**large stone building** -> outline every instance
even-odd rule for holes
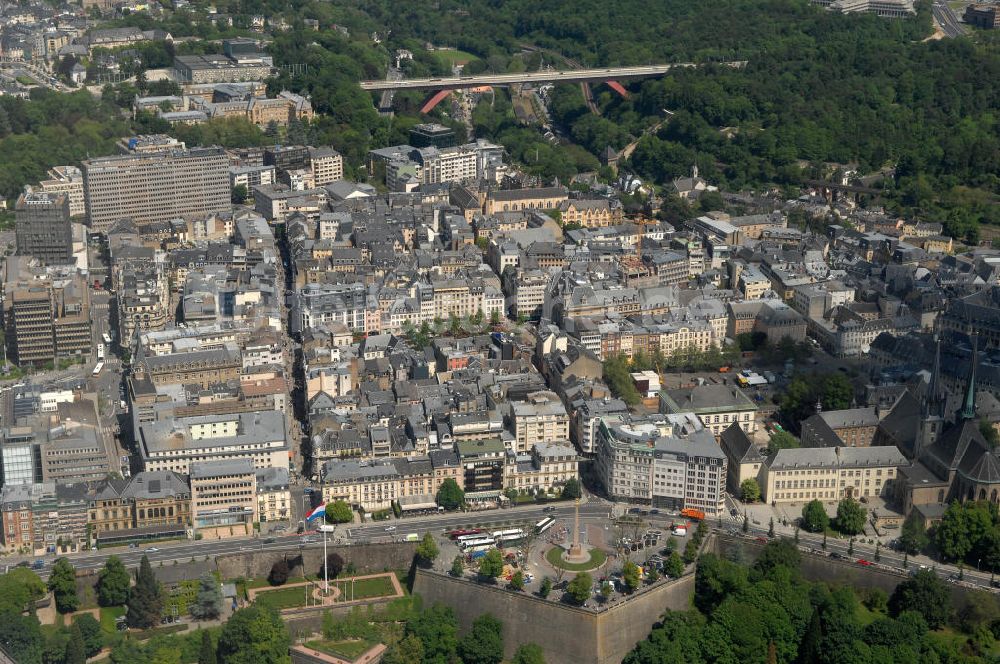
[[[221,148],[209,147],[187,150],[171,150],[88,159],[82,163],[88,222],[93,232],[104,232],[119,219],[127,217],[138,223],[164,221],[231,209],[231,194],[228,173],[229,160]]]
[[[780,450],[766,462],[761,490],[764,501],[772,503],[803,503],[815,499],[825,502],[837,501],[843,498],[863,499],[872,498],[894,498],[899,470],[910,464],[895,446],[868,447],[799,448]]]
[[[258,468],[288,468],[290,452],[286,437],[285,415],[276,411],[255,412],[178,417],[169,417],[157,421],[141,424],[138,429],[136,440],[145,470],[171,470],[185,474],[190,472],[190,465],[194,462],[250,458]]]
[[[16,236],[16,248],[19,255],[33,257],[46,264],[70,263],[73,259],[73,239],[70,218],[69,198],[66,194],[26,193],[19,196],[15,206]]]

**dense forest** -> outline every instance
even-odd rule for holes
[[[332,4],[308,0],[222,0],[213,6],[234,15],[235,27],[221,31],[197,11],[177,11],[158,23],[142,13],[116,18],[115,23],[168,29],[174,35],[214,39],[240,33],[249,15],[285,16],[292,28],[276,34],[269,47],[277,65],[307,65],[306,71],[293,76],[285,70],[269,84],[272,90],[284,88],[310,93],[319,116],[305,131],[307,138],[341,149],[352,168],[361,164],[366,150],[407,140],[407,129],[420,119],[418,93],[397,94],[395,118],[380,117],[356,80],[383,77],[396,48],[409,48],[416,57],[403,65],[407,76],[445,74],[449,67],[425,45],[456,47],[475,55],[465,71],[515,71],[540,67],[694,61],[706,66],[632,84],[625,100],[602,85],[594,86],[600,115],[589,112],[578,86],[557,86],[551,97],[552,116],[570,142],[550,144],[536,128],[519,125],[503,91],[477,108],[472,121],[476,135],[500,141],[530,173],[565,180],[577,172],[598,170],[596,154],[609,145],[617,149],[641,138],[626,168],[659,184],[688,173],[695,163],[703,176],[727,189],[783,187],[791,194],[803,180],[827,174],[835,164],[856,165],[860,173],[885,172],[882,202],[897,212],[943,222],[953,235],[974,240],[979,222],[1000,224],[1000,128],[995,110],[1000,107],[1000,39],[984,32],[964,39],[930,40],[930,12],[922,0],[916,18],[891,21],[868,15],[836,15],[801,0],[722,0],[707,5],[676,0],[604,2],[589,0],[532,3],[527,0],[445,0],[438,3],[401,5],[387,0]],[[56,155],[85,153],[93,147],[90,124],[77,129],[65,114],[33,113],[51,120],[30,126],[28,144],[46,146],[53,129],[63,140],[35,158],[18,153],[18,159],[51,166]],[[0,194],[10,196],[39,169],[25,164],[0,167]],[[118,133],[126,118],[98,102],[83,114],[99,121],[102,136]],[[243,143],[267,138],[225,128],[204,133]],[[739,71],[710,63],[736,59],[749,61]],[[454,125],[441,104],[434,112],[435,119]],[[305,18],[318,20],[322,29],[311,32],[301,22]],[[142,53],[148,63],[162,64],[162,53]],[[0,141],[9,133],[0,115]],[[119,106],[127,107],[128,95],[118,95]],[[141,127],[157,126],[141,117]]]
[[[640,643],[625,659],[623,664],[698,664],[710,662],[740,663],[863,664],[960,663],[996,662],[1000,632],[1000,607],[995,596],[984,592],[971,592],[954,601],[946,584],[931,570],[919,571],[898,586],[891,596],[876,588],[839,587],[805,581],[799,573],[799,550],[789,539],[771,542],[749,570],[743,563],[708,554],[701,557],[696,570],[694,609],[683,612],[668,612],[646,641]]]

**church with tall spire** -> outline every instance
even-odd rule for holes
[[[910,452],[913,464],[900,470],[900,502],[907,513],[912,509],[918,509],[928,518],[939,516],[948,502],[955,500],[988,500],[995,503],[1000,502],[1000,448],[993,448],[984,433],[977,411],[976,374],[978,362],[978,339],[972,337],[973,355],[966,388],[959,409],[949,412],[947,395],[941,384],[940,373],[940,340],[937,346],[933,371],[921,404],[920,422]]]

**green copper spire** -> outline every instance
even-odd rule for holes
[[[962,418],[967,420],[976,418],[975,395],[975,386],[976,372],[978,361],[978,335],[973,335],[972,340],[973,344],[972,361],[969,380],[963,409],[961,413]]]

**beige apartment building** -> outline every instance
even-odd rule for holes
[[[540,391],[529,394],[526,401],[517,401],[510,404],[510,418],[515,436],[515,452],[530,452],[538,443],[563,443],[569,441],[569,417],[564,405],[554,392]]]

